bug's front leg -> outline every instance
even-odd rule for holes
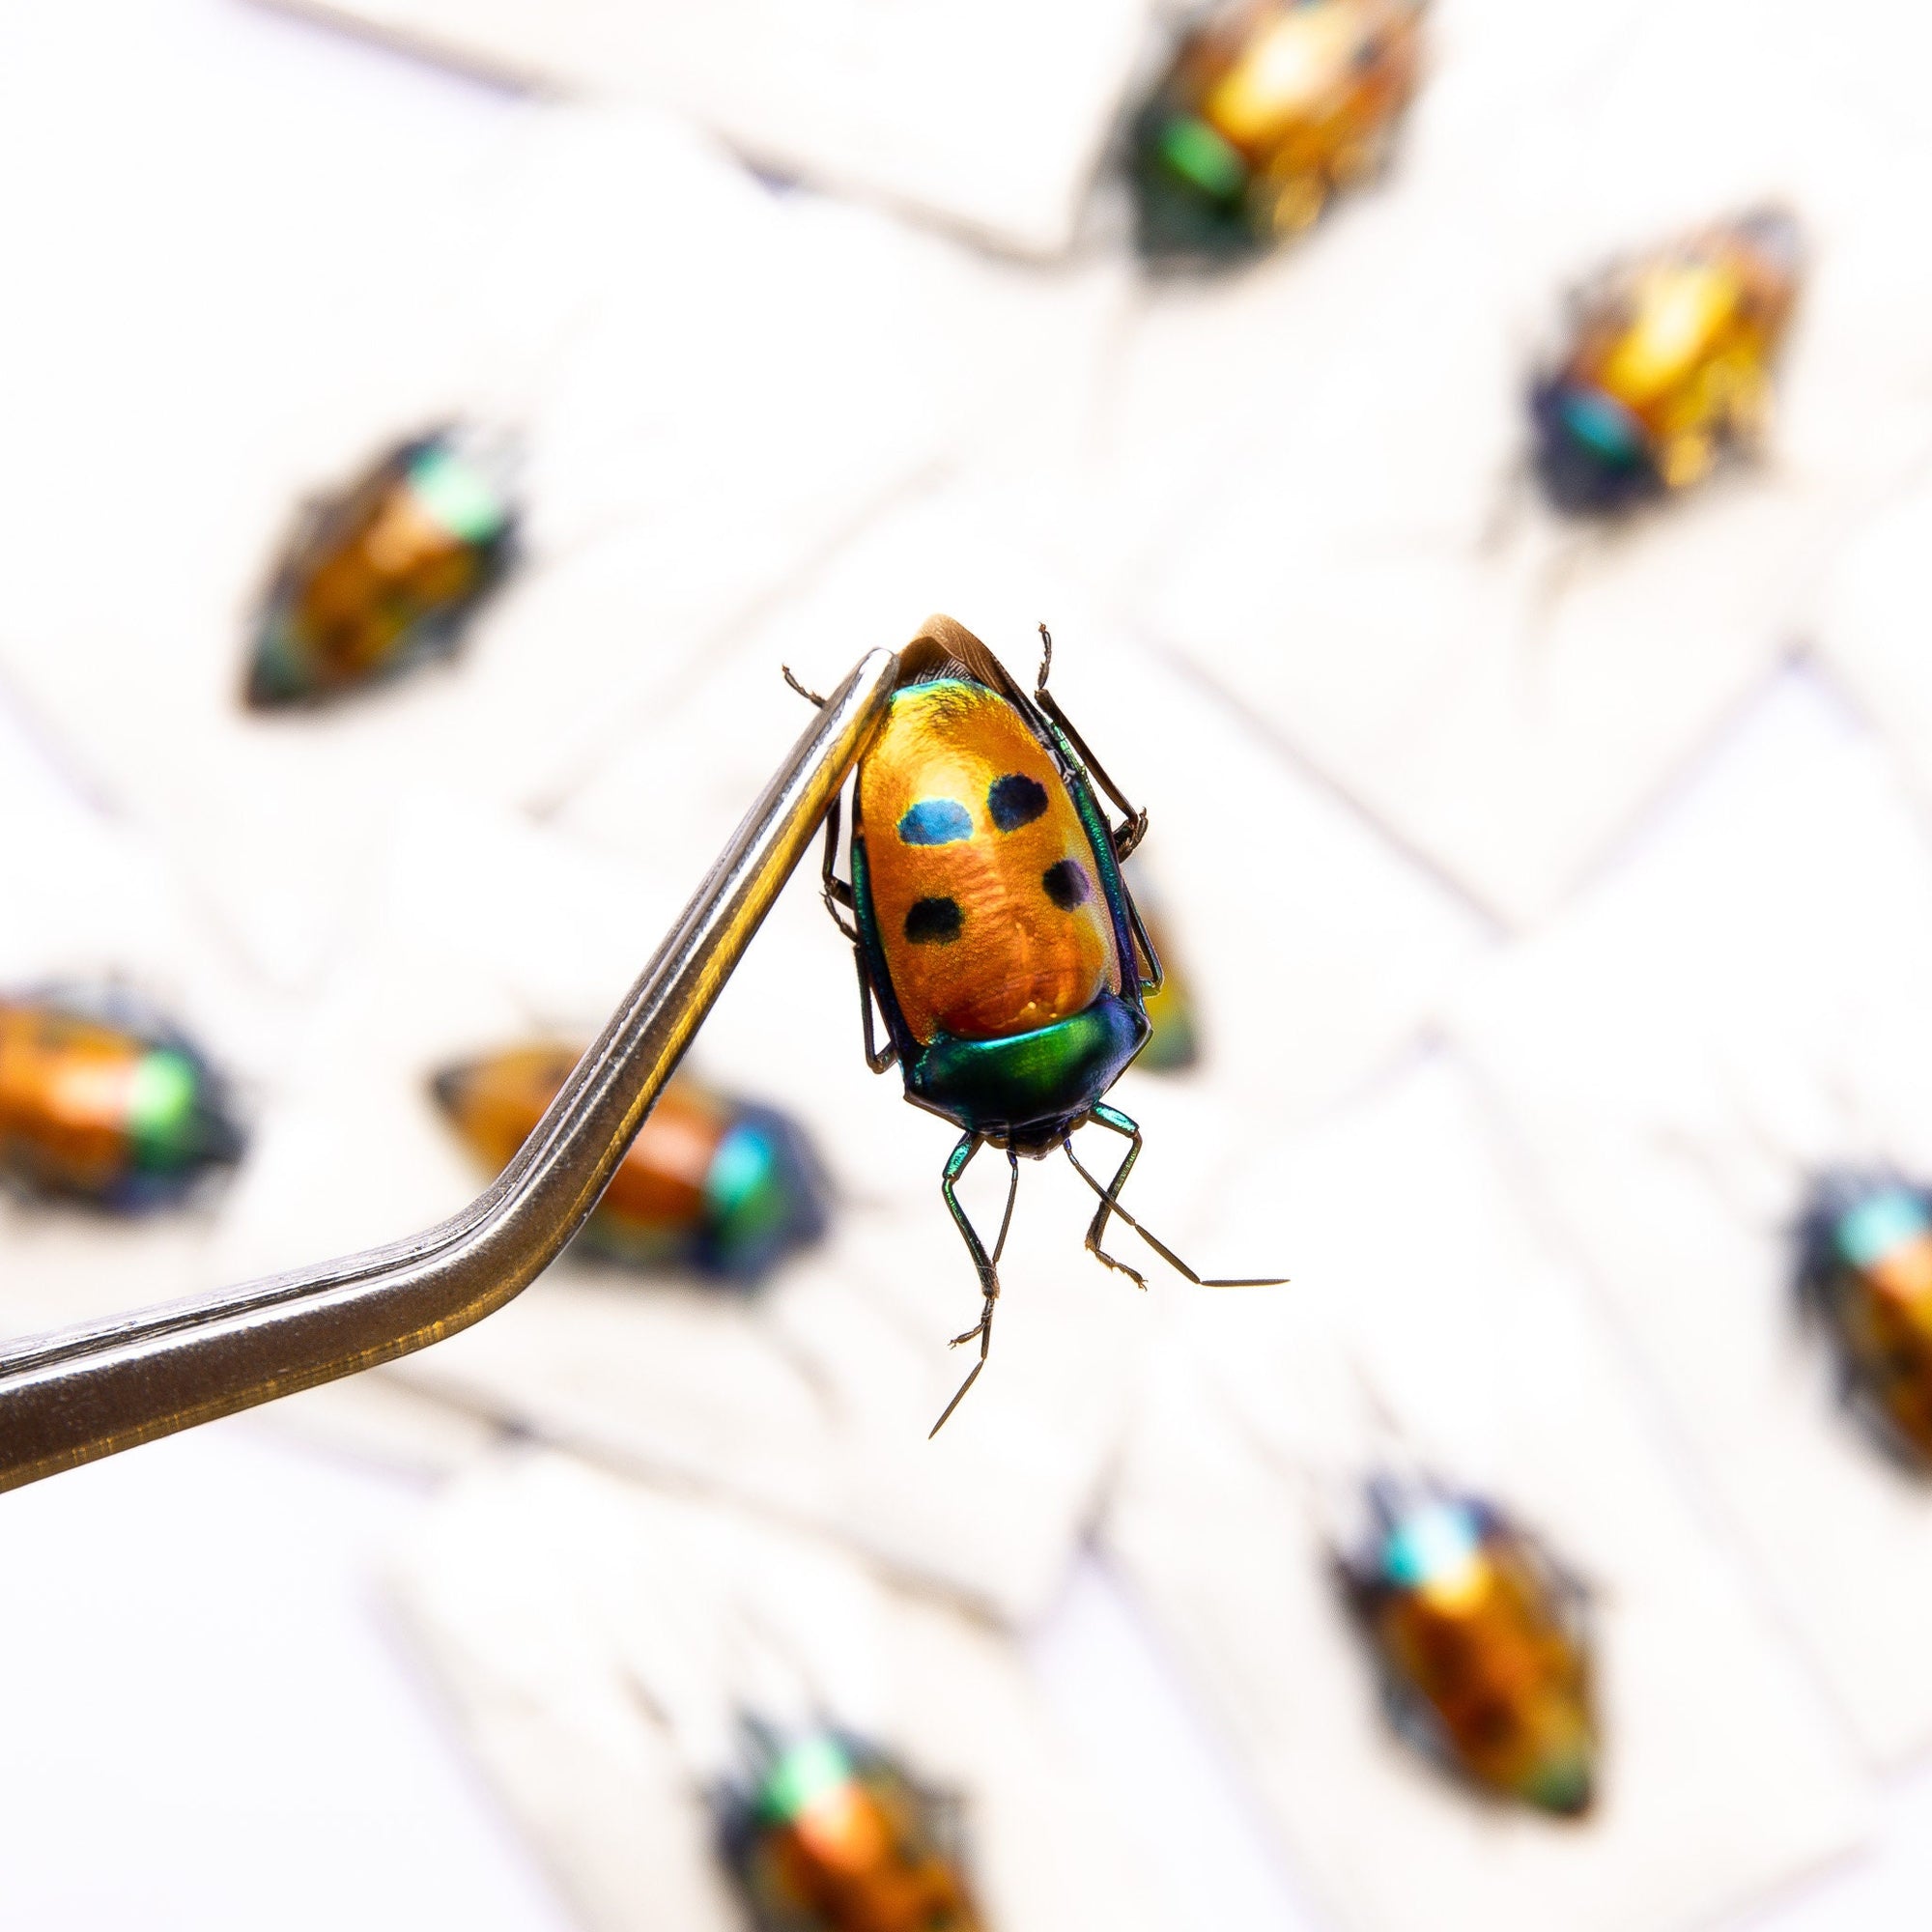
[[[1000,1293],[997,1266],[1009,1229],[1017,1184],[1017,1154],[1009,1149],[1010,1171],[1009,1194],[998,1238],[989,1257],[956,1195],[955,1184],[985,1141],[980,1137],[968,1132],[962,1136],[949,1159],[942,1179],[942,1197],[972,1257],[982,1293],[982,1316],[974,1327],[952,1339],[950,1347],[959,1347],[979,1339],[980,1357],[929,1433],[928,1440],[944,1426],[982,1371],[989,1352],[994,1313]]]
[[[857,931],[846,920],[841,909],[851,910],[855,904],[851,885],[836,876],[837,852],[841,823],[841,801],[836,794],[828,810],[824,823],[824,840],[821,864],[821,896],[828,912],[843,937],[856,947],[858,940]]]

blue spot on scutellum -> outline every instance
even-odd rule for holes
[[[928,799],[918,802],[909,808],[898,822],[897,833],[902,842],[909,845],[935,846],[971,838],[973,829],[971,816],[962,805],[951,799]]]
[[[989,788],[987,804],[990,815],[1000,832],[1009,833],[1040,817],[1048,808],[1047,791],[1037,781],[1024,774],[1010,774],[998,779]]]

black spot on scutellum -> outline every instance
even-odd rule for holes
[[[1048,898],[1060,909],[1070,912],[1083,904],[1090,896],[1091,885],[1087,874],[1077,862],[1069,858],[1058,861],[1044,871],[1041,878],[1041,885]]]
[[[961,909],[952,897],[935,896],[923,898],[914,903],[906,914],[903,924],[904,937],[912,944],[951,944],[959,937],[963,923]]]
[[[1027,775],[1015,773],[999,778],[989,788],[987,802],[989,813],[999,831],[1009,833],[1039,818],[1048,809],[1048,793],[1038,781]]]

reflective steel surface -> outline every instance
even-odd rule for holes
[[[394,1359],[439,1341],[501,1307],[539,1274],[586,1217],[884,714],[898,662],[893,652],[871,651],[825,704],[749,812],[675,925],[515,1159],[469,1208],[437,1227],[390,1245],[182,1301],[0,1347],[0,1489],[14,1487],[156,1437]]]

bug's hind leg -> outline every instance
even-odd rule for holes
[[[1010,1172],[1009,1192],[1000,1231],[990,1257],[956,1196],[955,1184],[984,1142],[971,1133],[963,1135],[949,1158],[942,1181],[942,1195],[973,1260],[982,1293],[982,1312],[977,1325],[952,1339],[949,1346],[956,1348],[980,1340],[979,1359],[929,1432],[928,1440],[945,1425],[982,1371],[989,1352],[993,1319],[1000,1292],[997,1268],[1010,1224],[1017,1185],[1017,1154],[1009,1149]]]
[[[1085,1236],[1085,1247],[1107,1267],[1124,1274],[1145,1293],[1149,1283],[1137,1269],[1108,1254],[1101,1245],[1108,1220],[1116,1212],[1124,1212],[1119,1208],[1119,1196],[1143,1150],[1144,1140],[1136,1122],[1114,1110],[1096,1106],[1094,1119],[1129,1137],[1130,1147],[1109,1184],[1102,1190],[1073,1153],[1070,1139],[1064,1145],[1068,1157],[1078,1173],[1100,1194],[1100,1202]]]
[[[1149,1284],[1139,1271],[1106,1252],[1101,1243],[1109,1219],[1117,1215],[1192,1284],[1205,1287],[1237,1287],[1281,1285],[1286,1278],[1204,1278],[1121,1205],[1118,1198],[1141,1151],[1144,1139],[1137,1124],[1122,1113],[1100,1102],[1093,1109],[1092,1121],[1130,1140],[1131,1146],[1111,1182],[1104,1187],[1075,1156],[1069,1140],[1063,1146],[1075,1171],[1101,1199],[1087,1234],[1085,1245],[1104,1265],[1126,1275],[1144,1291]]]

